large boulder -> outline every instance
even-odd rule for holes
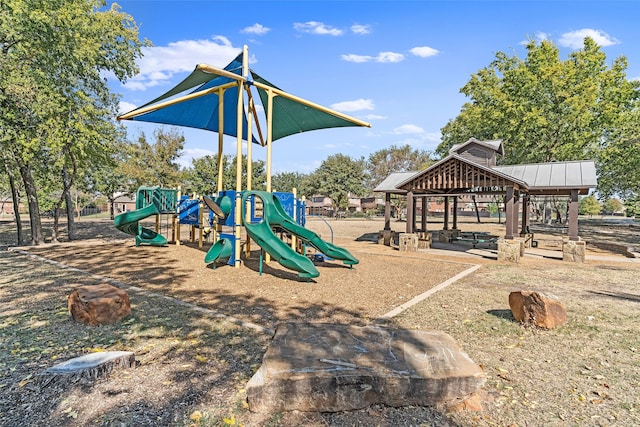
[[[127,292],[123,290],[108,284],[99,284],[101,285],[82,286],[75,289],[68,297],[68,309],[73,319],[81,323],[94,326],[113,323],[121,320],[131,314],[131,309],[130,300]]]
[[[246,386],[249,408],[256,412],[274,412],[288,410],[329,412],[364,408],[377,403],[395,407],[414,405],[429,406],[456,402],[467,398],[479,389],[486,380],[484,371],[469,358],[449,335],[438,331],[392,329],[373,326],[362,327],[337,324],[288,323],[279,326],[259,369]]]
[[[552,329],[567,322],[567,315],[565,307],[554,297],[533,291],[518,290],[510,293],[509,298],[509,304],[514,317],[518,322],[543,328]]]

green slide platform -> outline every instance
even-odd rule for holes
[[[118,229],[128,234],[135,236],[137,247],[141,244],[146,244],[156,246],[162,246],[168,243],[167,242],[166,238],[160,234],[152,230],[139,225],[139,221],[156,214],[160,213],[156,205],[153,203],[141,209],[123,213],[115,217],[114,224]]]
[[[257,195],[263,199],[263,206],[264,218],[258,223],[251,223],[245,220],[246,215],[242,214],[243,224],[248,235],[252,239],[274,259],[286,268],[297,271],[299,276],[303,278],[314,278],[319,276],[319,272],[311,260],[305,256],[299,254],[288,245],[277,237],[272,230],[269,220],[279,215],[274,206],[270,193],[255,191],[244,191],[242,199],[242,206],[246,206],[247,199],[252,195]]]

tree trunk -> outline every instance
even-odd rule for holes
[[[8,178],[11,191],[12,198],[13,204],[13,208],[16,224],[16,236],[18,245],[22,245],[24,241],[24,235],[20,213],[20,197],[17,188],[15,184],[15,178],[13,172],[9,166],[6,155],[4,159],[5,168]]]
[[[58,237],[59,235],[59,204],[56,204],[53,210],[53,218],[54,220],[53,224],[52,237],[52,243],[58,243],[59,241]]]
[[[31,169],[28,165],[24,163],[20,157],[16,155],[15,158],[24,186],[28,204],[31,229],[31,244],[35,245],[44,244],[44,237],[40,214],[36,188]]]
[[[77,237],[77,229],[76,224],[74,220],[74,209],[73,202],[70,191],[72,184],[66,168],[63,168],[62,173],[63,183],[64,191],[63,189],[66,211],[67,220],[68,240],[75,240]]]
[[[110,219],[113,220],[115,219],[115,208],[114,210],[115,199],[112,194],[112,196],[111,196],[107,198],[109,205]]]

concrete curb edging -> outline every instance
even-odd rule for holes
[[[382,319],[389,319],[396,316],[412,306],[426,299],[437,292],[445,288],[466,276],[474,272],[479,269],[482,265],[474,265],[451,278],[441,283],[401,305],[380,317]]]

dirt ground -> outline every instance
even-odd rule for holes
[[[133,238],[121,233],[107,221],[81,221],[78,241],[0,252],[3,276],[0,280],[0,378],[0,425],[381,425],[638,425],[640,402],[636,389],[640,384],[640,340],[637,333],[640,297],[636,282],[640,264],[615,252],[589,246],[586,264],[564,263],[545,254],[530,254],[517,265],[495,261],[493,251],[462,244],[409,254],[374,243],[382,220],[321,220],[313,217],[306,226],[352,252],[361,262],[352,269],[335,261],[318,262],[320,276],[310,282],[272,262],[264,266],[261,275],[257,248],[238,270],[223,264],[214,269],[203,265],[208,242],[201,249],[197,242],[161,247],[135,246]],[[332,414],[284,413],[263,415],[251,413],[246,406],[244,385],[259,366],[272,330],[283,321],[313,321],[370,324],[388,312],[476,264],[482,268],[384,323],[396,327],[441,330],[450,334],[485,371],[488,379],[482,393],[483,411],[448,412],[443,408],[376,408]],[[120,324],[89,328],[69,320],[65,299],[75,286],[106,282],[125,288],[131,294],[133,315]],[[114,372],[104,379],[53,388],[39,386],[37,373],[59,361],[101,349],[135,351],[138,368]],[[571,321],[553,332],[522,327],[512,319],[507,298],[512,289],[525,287],[554,294],[565,304]],[[638,230],[632,227],[585,221],[580,234],[588,241],[618,243],[638,251]],[[561,228],[541,227],[535,231],[543,249],[554,249],[564,236]],[[497,235],[504,235],[504,224],[464,222],[460,227],[465,231],[488,231]],[[11,245],[11,223],[0,223],[0,244]],[[393,228],[402,232],[406,224],[393,221]]]

